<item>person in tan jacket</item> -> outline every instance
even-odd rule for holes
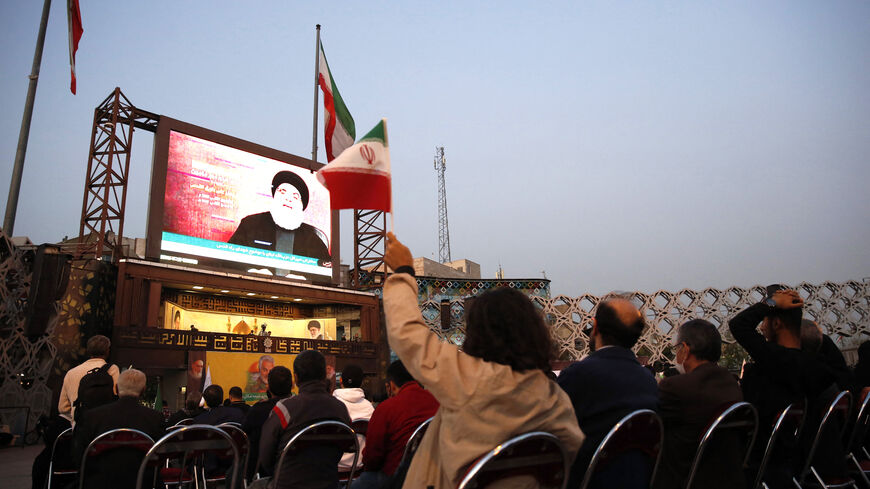
[[[417,288],[413,273],[411,252],[388,232],[385,262],[394,272],[384,284],[384,303],[389,344],[411,373],[440,403],[440,407],[429,427],[411,464],[403,488],[455,488],[471,465],[480,457],[509,438],[532,431],[545,431],[559,437],[572,461],[585,437],[578,426],[570,399],[560,387],[546,376],[552,351],[552,341],[543,319],[526,296],[513,289],[499,288],[476,297],[467,313],[466,339],[461,351],[456,345],[443,342],[425,325],[417,301]],[[501,488],[537,488],[530,476],[498,483]]]

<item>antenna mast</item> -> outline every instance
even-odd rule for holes
[[[442,263],[447,263],[451,261],[447,208],[447,204],[445,180],[446,161],[444,155],[444,147],[436,147],[435,151],[434,166],[438,175],[438,218],[439,240],[439,261]]]

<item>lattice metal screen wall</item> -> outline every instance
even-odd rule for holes
[[[644,315],[648,326],[634,350],[640,355],[647,356],[649,362],[660,361],[670,363],[673,358],[670,347],[677,326],[690,319],[704,318],[718,327],[725,343],[734,343],[727,326],[728,320],[741,310],[761,300],[766,290],[762,285],[749,288],[732,287],[727,289],[683,290],[676,292],[660,291],[649,294],[638,292],[627,294]],[[805,299],[804,317],[819,322],[826,333],[838,339],[870,335],[870,282],[849,281],[841,283],[825,282],[818,284],[801,283],[795,287]],[[553,299],[529,294],[545,315],[558,348],[559,360],[577,360],[589,353],[589,339],[585,330],[590,327],[596,306],[604,297],[586,294],[578,297],[557,296]],[[447,330],[441,327],[441,300],[422,300],[420,304],[426,324],[444,340],[460,344],[465,340],[464,299],[449,300],[450,326]],[[427,285],[417,282],[421,289]]]
[[[31,285],[33,252],[16,249],[9,238],[0,229],[0,339],[0,408],[0,424],[9,424],[13,433],[21,434],[26,430],[32,429],[40,415],[47,414],[51,404],[52,393],[47,384],[56,356],[56,349],[47,335],[31,339],[24,334],[25,318],[24,314]],[[29,417],[26,410],[17,408],[19,406],[30,406]],[[56,316],[47,327],[52,329],[56,323]]]
[[[29,337],[24,334],[25,319],[24,314],[31,283],[33,252],[15,248],[5,234],[0,229],[0,323],[0,424],[9,424],[14,433],[33,429],[40,416],[50,414],[52,406],[52,388],[59,390],[65,372],[85,359],[84,341],[95,334],[111,336],[116,270],[111,264],[95,260],[74,262],[71,268],[68,288],[62,300],[52,305],[57,313],[50,318],[43,336]],[[25,410],[9,406],[29,406],[29,417],[24,417]]]

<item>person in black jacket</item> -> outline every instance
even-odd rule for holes
[[[777,286],[770,286],[767,299],[743,310],[730,320],[729,327],[734,338],[752,358],[753,363],[745,366],[741,385],[745,399],[757,408],[759,416],[759,429],[747,477],[754,478],[754,470],[760,462],[776,416],[789,404],[806,402],[808,416],[803,432],[806,439],[800,442],[805,449],[818,427],[820,408],[836,394],[835,376],[825,364],[819,361],[816,355],[801,349],[801,325],[803,301],[796,291]],[[774,451],[778,455],[769,461],[765,479],[770,487],[787,487],[791,485],[791,478],[801,461],[801,452],[786,449]],[[823,476],[836,476],[845,473],[845,458],[842,447],[833,441],[820,448],[816,466]],[[755,330],[760,322],[762,334]]]
[[[261,431],[272,410],[279,401],[291,395],[293,385],[292,374],[290,370],[283,366],[276,366],[269,371],[268,378],[267,399],[262,400],[251,406],[241,427],[248,437],[250,448],[247,479],[251,480],[257,471],[257,464],[259,457],[259,447],[261,436]],[[267,476],[272,474],[261,471],[261,476]]]
[[[209,410],[196,416],[194,420],[196,424],[207,424],[216,426],[223,423],[229,422],[233,422],[241,424],[244,420],[245,416],[240,408],[233,406],[222,406],[223,390],[221,386],[216,384],[210,384],[204,391],[202,396]]]
[[[150,436],[155,442],[164,435],[164,422],[162,413],[140,405],[138,401],[145,389],[146,377],[144,373],[135,369],[128,369],[120,374],[118,381],[119,400],[88,410],[76,425],[74,431],[73,453],[76,460],[81,460],[88,445],[98,436],[113,429],[128,428],[139,430]],[[145,453],[135,450],[118,449],[110,451],[86,464],[85,488],[134,488],[140,462]]]
[[[304,350],[294,360],[293,369],[299,390],[299,394],[276,403],[262,429],[259,451],[259,465],[268,472],[274,473],[282,450],[292,437],[306,426],[320,420],[338,420],[350,426],[351,421],[346,406],[327,391],[326,360],[321,353],[313,350]],[[341,450],[336,446],[312,445],[285,458],[278,478],[276,489],[303,487],[309,489],[335,489],[338,484],[337,466],[342,454]]]

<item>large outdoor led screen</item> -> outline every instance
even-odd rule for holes
[[[332,242],[334,213],[330,209],[328,192],[309,168],[297,165],[312,165],[310,161],[175,121],[161,119],[155,144],[155,160],[149,221],[149,241],[159,241],[160,260],[234,271],[327,282],[333,281],[332,257],[337,253],[337,246]],[[150,254],[159,249],[149,242]]]

